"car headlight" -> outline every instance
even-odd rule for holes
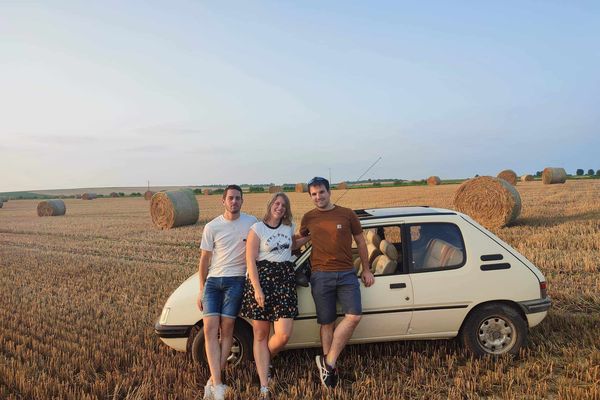
[[[164,307],[161,314],[159,322],[162,325],[166,324],[170,310],[170,308],[168,307]]]

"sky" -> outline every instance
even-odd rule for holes
[[[464,1],[205,1],[0,1],[0,191],[117,186],[175,185],[205,185],[226,183],[303,183],[313,176],[331,177],[334,182],[356,179],[381,156],[381,160],[363,178],[422,179],[434,174],[444,179],[496,174],[507,167],[521,175],[552,167],[563,167],[569,172],[600,168],[600,3],[595,1]]]

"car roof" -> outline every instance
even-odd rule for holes
[[[451,210],[436,208],[431,208],[428,206],[406,206],[404,207],[374,208],[368,209],[358,209],[354,211],[360,220],[380,218],[402,217],[417,216],[427,216],[450,215],[456,215],[456,212]]]

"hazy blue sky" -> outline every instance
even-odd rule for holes
[[[136,1],[60,2],[0,1],[0,191],[100,186],[144,186],[148,178],[155,186],[244,182],[296,182],[331,172],[334,181],[356,179],[379,155],[383,158],[366,177],[426,178],[429,174],[449,178],[498,173],[508,167],[520,174],[531,173],[549,166],[563,166],[572,174],[576,168],[600,168],[600,3],[596,1],[436,2],[259,1],[163,2]]]

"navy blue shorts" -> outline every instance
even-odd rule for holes
[[[209,277],[206,282],[204,287],[204,291],[202,299],[203,313],[204,316],[220,316],[235,319],[240,311],[245,281],[245,276],[233,276],[231,277]]]
[[[334,272],[312,271],[310,279],[312,295],[315,303],[318,324],[329,324],[334,322],[337,318],[336,303],[340,303],[343,314],[361,315],[362,311],[360,285],[357,275],[352,269],[351,271]]]

